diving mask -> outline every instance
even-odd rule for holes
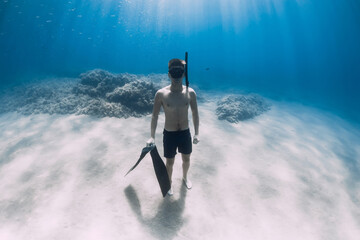
[[[170,74],[172,78],[180,78],[182,77],[184,73],[184,69],[181,67],[174,67],[169,70],[169,74]]]

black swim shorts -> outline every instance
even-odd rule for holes
[[[189,129],[178,131],[168,131],[164,129],[163,134],[164,158],[174,158],[176,154],[176,150],[178,147],[178,152],[181,153],[186,154],[190,154],[192,151],[192,141],[190,131]]]

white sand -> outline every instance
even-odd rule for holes
[[[214,102],[200,104],[201,129],[201,142],[194,147],[189,175],[193,183],[193,189],[187,191],[181,182],[181,159],[178,154],[174,168],[173,181],[174,196],[163,199],[154,174],[150,157],[146,157],[138,167],[124,179],[124,174],[136,161],[149,135],[151,117],[123,119],[109,118],[98,119],[87,116],[59,115],[40,115],[24,116],[16,113],[0,114],[0,239],[80,239],[262,239],[359,239],[360,229],[360,129],[328,113],[295,104],[274,102],[270,111],[252,120],[234,124],[216,119]],[[156,142],[162,156],[162,129],[164,120],[162,115],[157,129]]]

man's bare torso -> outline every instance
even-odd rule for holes
[[[168,131],[176,131],[185,130],[189,128],[188,119],[188,111],[191,99],[190,94],[191,92],[195,92],[190,88],[183,87],[181,92],[172,92],[170,89],[170,85],[159,90],[159,93],[161,97],[161,104],[164,110],[165,114],[165,124],[164,128]]]

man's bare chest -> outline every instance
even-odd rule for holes
[[[170,110],[174,110],[187,109],[189,105],[190,100],[189,97],[186,96],[186,94],[174,94],[170,93],[170,94],[164,97],[163,100],[163,107]]]

